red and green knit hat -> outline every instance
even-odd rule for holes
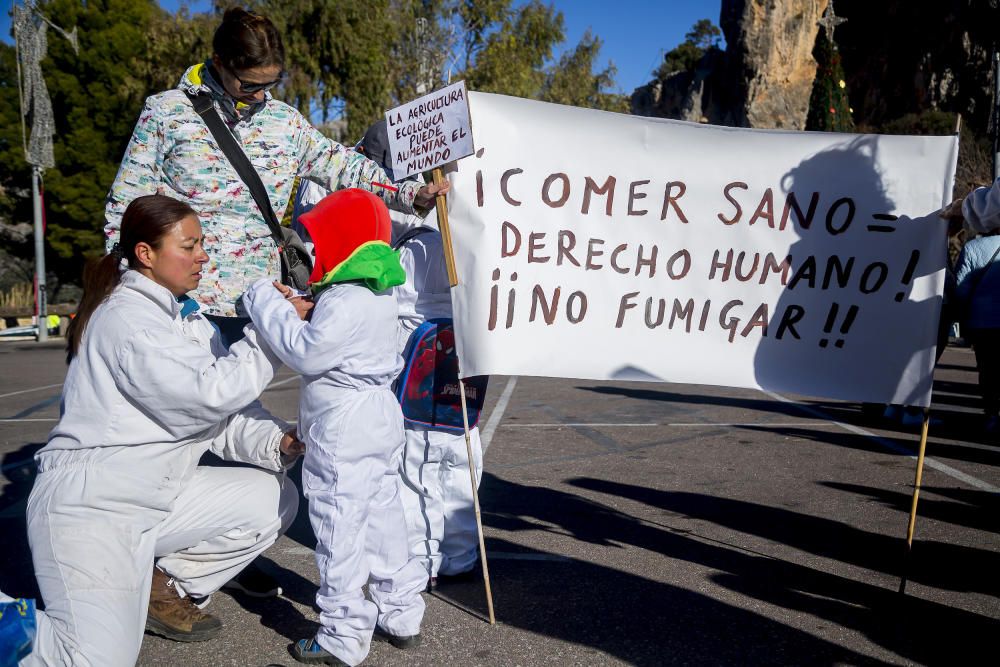
[[[389,244],[391,237],[391,222],[388,210],[382,200],[372,193],[358,189],[345,189],[333,193],[325,197],[299,219],[308,232],[314,244],[314,267],[310,280],[312,293],[318,293],[332,284],[349,281],[360,281],[373,291],[378,292],[405,283],[405,272],[400,264],[398,251],[393,250]]]

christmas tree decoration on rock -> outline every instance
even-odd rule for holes
[[[835,14],[833,0],[831,0],[823,17],[818,23],[824,29],[817,37],[814,53],[817,63],[817,70],[810,99],[809,112],[806,124],[806,130],[850,132],[855,129],[847,93],[844,71],[834,37],[835,28],[848,20]]]

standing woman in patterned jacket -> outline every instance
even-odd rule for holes
[[[205,234],[205,243],[210,259],[199,287],[192,295],[208,318],[218,326],[227,345],[240,339],[248,318],[239,317],[235,307],[244,291],[258,279],[281,275],[277,248],[261,212],[250,193],[196,111],[186,93],[211,95],[216,109],[259,174],[278,219],[282,218],[293,192],[296,177],[312,181],[331,191],[353,186],[376,193],[391,209],[424,215],[434,204],[434,195],[447,192],[449,185],[400,184],[398,191],[375,186],[392,181],[377,164],[321,134],[296,109],[273,98],[268,91],[285,79],[284,50],[280,36],[271,20],[238,7],[227,10],[213,38],[213,58],[187,69],[176,88],[147,98],[107,200],[105,232],[108,249],[117,241],[122,212],[135,197],[150,194],[163,194],[185,202],[197,212]]]

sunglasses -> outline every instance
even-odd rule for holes
[[[234,77],[239,84],[239,91],[243,93],[251,94],[263,91],[268,91],[282,82],[287,78],[287,71],[281,71],[277,79],[269,82],[259,83],[244,82],[233,70],[229,70],[230,74]]]

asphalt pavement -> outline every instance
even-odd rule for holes
[[[497,624],[488,625],[482,581],[448,582],[428,596],[422,647],[405,652],[377,643],[366,665],[409,665],[996,664],[1000,612],[1000,442],[982,435],[972,352],[952,346],[936,371],[934,415],[943,421],[931,427],[906,596],[898,595],[919,430],[867,415],[855,404],[706,386],[493,377],[481,425],[487,445],[481,503]],[[261,560],[286,589],[282,598],[260,601],[225,592],[214,595],[211,609],[227,626],[221,637],[201,644],[182,644],[146,635],[139,665],[295,665],[286,647],[316,630],[314,539],[303,511],[293,527]],[[0,589],[11,595],[37,595],[24,526],[24,510],[34,473],[31,459],[56,421],[65,366],[60,340],[46,345],[0,341]],[[284,370],[263,396],[264,405],[283,418],[295,419],[299,380]]]

